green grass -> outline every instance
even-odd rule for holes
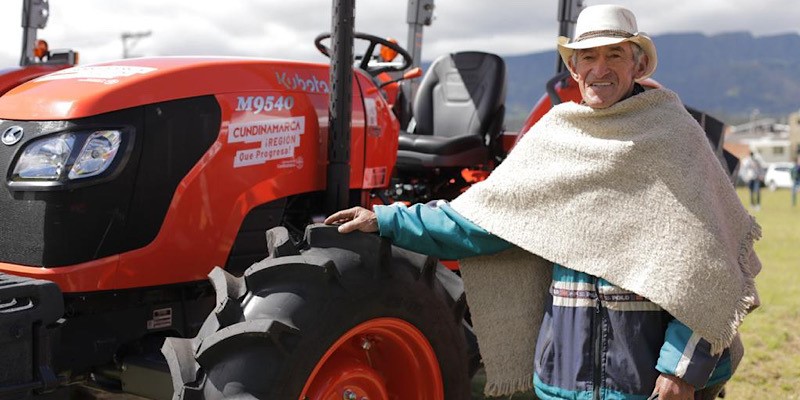
[[[756,281],[762,305],[746,318],[740,330],[745,346],[745,357],[736,374],[726,388],[728,400],[753,399],[800,399],[800,205],[791,208],[791,198],[789,190],[766,191],[762,192],[761,211],[750,210],[762,227],[763,237],[755,246],[763,266],[762,270]],[[483,377],[479,374],[473,381],[473,399],[483,399],[482,390]],[[738,194],[745,204],[749,204],[747,189],[739,189]],[[514,400],[534,399],[531,393],[512,396]]]
[[[745,357],[732,381],[727,385],[728,399],[800,399],[800,205],[792,208],[789,190],[779,190],[774,192],[762,191],[762,206],[760,211],[751,211],[763,228],[763,237],[755,246],[763,266],[761,273],[756,279],[762,305],[746,318],[740,330],[745,346]],[[738,193],[744,202],[748,198],[748,192],[741,188]]]

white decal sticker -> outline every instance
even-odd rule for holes
[[[364,178],[362,184],[363,188],[371,188],[382,187],[387,184],[387,167],[374,167],[365,169]]]
[[[234,111],[252,111],[255,115],[263,111],[269,111],[276,110],[280,111],[285,110],[290,110],[294,107],[295,101],[292,96],[237,96],[237,107]]]
[[[260,143],[261,147],[238,151],[234,160],[234,168],[263,164],[269,160],[285,159],[294,157],[294,149],[300,146],[300,137],[305,131],[305,117],[292,117],[290,118],[275,118],[251,122],[230,124],[228,128],[228,143]]]
[[[378,125],[377,117],[377,113],[376,100],[368,97],[364,99],[367,124],[368,127],[374,127]]]
[[[137,75],[142,75],[158,70],[151,67],[127,66],[115,66],[82,66],[70,68],[59,71],[37,78],[36,81],[66,80],[71,79],[82,81],[109,84],[119,83],[120,79]]]
[[[153,310],[152,319],[146,322],[147,328],[151,330],[154,329],[166,328],[172,326],[172,308],[165,308]]]

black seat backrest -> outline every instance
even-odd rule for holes
[[[414,134],[450,137],[468,135],[496,135],[502,127],[506,87],[506,67],[502,58],[494,54],[479,52],[459,52],[439,57],[431,65],[421,82],[413,104],[413,113],[416,123]]]

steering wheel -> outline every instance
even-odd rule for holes
[[[397,44],[386,39],[365,33],[354,32],[354,38],[366,41],[369,43],[368,47],[359,63],[359,67],[368,73],[372,76],[376,76],[383,72],[398,71],[404,71],[412,65],[412,56],[404,49]],[[400,65],[385,63],[375,66],[369,65],[376,50],[377,45],[385,46],[399,54],[402,58],[402,64]],[[331,38],[331,33],[322,33],[315,38],[314,43],[317,49],[325,56],[330,57],[330,49],[325,45],[321,41]]]

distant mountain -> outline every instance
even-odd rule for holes
[[[800,108],[800,35],[792,34],[764,37],[753,37],[750,33],[739,32],[712,36],[697,34],[684,34],[664,35],[654,39],[659,53],[659,66],[654,78],[678,93],[687,104],[709,111],[727,114],[747,114],[758,108],[762,114],[783,116]]]
[[[754,109],[758,109],[761,116],[785,117],[789,113],[800,110],[800,35],[795,34],[755,37],[745,31],[708,36],[698,33],[670,34],[652,37],[658,50],[659,65],[653,78],[665,86],[677,92],[686,104],[708,112],[724,120],[747,118]],[[556,51],[504,57],[508,72],[507,113],[508,129],[518,129],[528,112],[543,93],[545,84],[555,72]]]

